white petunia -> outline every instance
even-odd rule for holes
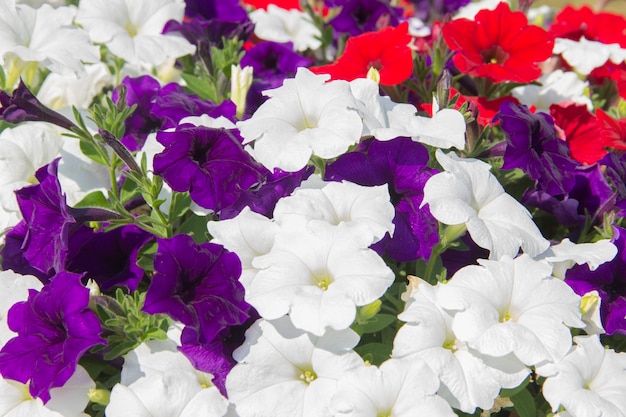
[[[619,44],[606,44],[595,41],[591,41],[581,36],[579,41],[561,38],[556,38],[553,50],[553,54],[561,54],[567,63],[571,66],[578,72],[584,75],[590,74],[593,69],[601,67],[609,60],[614,63],[619,64],[626,60],[626,49],[621,48]]]
[[[358,342],[358,335],[349,329],[338,332],[329,331],[322,338],[294,329],[287,317],[271,322],[260,319],[247,330],[245,343],[233,353],[238,363],[230,372],[226,381],[227,390],[230,401],[235,405],[237,414],[241,417],[319,417],[329,415],[328,408],[330,400],[336,389],[337,381],[346,372],[362,364],[360,356],[351,350]]]
[[[364,128],[363,135],[371,135],[382,141],[390,140],[400,136],[409,137],[416,141],[444,149],[455,147],[462,150],[465,146],[465,133],[466,125],[464,117],[459,111],[452,109],[439,110],[435,102],[433,109],[433,118],[417,116],[417,110],[413,105],[404,103],[394,103],[388,96],[379,96],[379,87],[374,81],[367,79],[357,79],[350,82],[350,87],[353,94],[358,101],[358,108],[363,118]]]
[[[392,221],[396,212],[391,203],[387,185],[367,187],[345,181],[326,183],[322,189],[298,189],[293,194],[278,201],[274,211],[274,218],[281,228],[298,227],[304,227],[311,221],[318,222],[333,227],[340,225],[344,226],[345,233],[350,233],[363,240],[363,247],[367,247],[383,238],[386,233],[393,234],[394,226]]]
[[[454,16],[454,19],[466,18],[474,21],[476,14],[482,10],[495,10],[500,3],[505,3],[509,4],[509,1],[497,0],[480,0],[475,2],[471,2],[468,4],[460,8],[459,9]]]
[[[348,328],[356,318],[356,308],[370,303],[381,297],[394,280],[394,274],[379,255],[370,249],[362,247],[361,242],[343,232],[341,228],[315,228],[312,224],[305,229],[289,228],[276,235],[274,245],[268,254],[254,258],[252,262],[253,267],[260,270],[250,285],[246,286],[246,300],[267,320],[277,319],[287,314],[296,327],[320,336],[329,328],[340,330]]]
[[[64,75],[75,74],[80,75],[86,73],[82,62],[99,62],[99,49],[91,43],[86,32],[72,25],[76,9],[68,7],[53,8],[46,3],[36,10],[27,5],[16,5],[10,1],[2,1],[0,5],[0,65],[3,65],[7,78],[7,85],[12,86],[17,80],[25,67],[30,63],[39,64],[53,72]]]
[[[272,4],[269,4],[267,10],[259,9],[255,10],[248,15],[255,25],[254,34],[260,38],[266,40],[281,43],[292,42],[295,50],[301,52],[308,49],[317,50],[321,45],[321,32],[313,23],[307,14],[298,10],[286,10]]]
[[[560,360],[568,351],[571,345],[570,327],[582,328],[586,325],[581,321],[580,299],[569,286],[559,279],[551,276],[551,266],[534,260],[525,254],[513,260],[507,256],[497,261],[479,260],[480,266],[470,265],[459,270],[439,292],[439,303],[446,310],[454,314],[452,328],[456,337],[485,355],[500,357],[513,353],[527,366]]]
[[[175,58],[195,52],[195,46],[179,35],[161,34],[165,24],[170,20],[182,21],[185,5],[183,0],[81,0],[76,19],[88,32],[92,40],[97,43],[104,43],[111,53],[122,58],[130,63],[150,67],[161,65],[169,58]]]
[[[279,168],[293,172],[302,169],[313,155],[326,159],[339,156],[360,140],[363,124],[357,110],[356,100],[351,94],[348,82],[340,80],[326,82],[330,75],[315,75],[305,68],[299,68],[295,78],[285,80],[282,87],[264,92],[270,98],[260,106],[250,119],[236,123],[246,144],[254,142],[254,156],[269,169]]]
[[[112,84],[113,79],[105,63],[98,63],[91,65],[85,65],[85,75],[78,77],[71,75],[64,75],[52,73],[47,76],[37,94],[37,97],[42,104],[53,109],[58,110],[67,107],[88,108],[95,96],[101,92],[104,87]]]
[[[131,415],[145,417],[195,417],[199,415],[210,417],[223,417],[228,409],[228,402],[211,382],[212,375],[196,370],[183,354],[177,350],[177,343],[171,339],[146,341],[126,356],[120,382],[114,386],[106,410],[106,417],[119,417]]]
[[[260,214],[251,211],[249,207],[245,207],[235,218],[225,220],[208,222],[207,227],[209,232],[213,238],[212,242],[220,244],[230,251],[236,253],[242,264],[242,273],[239,280],[245,287],[249,287],[256,274],[259,270],[253,266],[253,259],[259,256],[265,255],[270,252],[274,242],[274,238],[279,231],[279,227],[274,221],[267,218]]]
[[[50,400],[44,405],[41,399],[31,397],[27,385],[16,381],[0,378],[0,416],[5,417],[89,417],[83,412],[89,401],[88,393],[97,386],[85,370],[79,365],[69,380],[61,387],[55,387],[50,390]]]
[[[439,387],[439,382],[436,376],[422,360],[416,359],[387,359],[380,367],[363,365],[355,369],[346,372],[344,377],[339,380],[337,392],[331,400],[331,415],[335,417],[346,416],[357,417],[400,416],[411,416],[452,417],[456,416],[447,402],[436,394]]]
[[[595,270],[602,264],[610,261],[616,256],[618,251],[615,245],[607,239],[602,240],[592,243],[575,244],[565,237],[559,244],[550,246],[545,252],[534,258],[537,260],[548,264],[553,267],[552,275],[564,280],[566,271],[576,264],[581,265],[586,263],[591,271]]]
[[[512,257],[517,256],[520,246],[528,255],[535,256],[545,251],[550,243],[543,237],[526,208],[508,194],[490,172],[490,165],[477,159],[462,159],[453,153],[445,154],[438,149],[435,156],[445,170],[429,179],[424,189],[424,198],[421,206],[428,204],[431,213],[440,222],[450,225],[465,224],[473,240],[477,245],[490,251],[490,259],[498,259],[506,254]]]
[[[535,106],[539,111],[549,112],[549,109],[552,104],[568,101],[581,104],[585,104],[589,110],[593,110],[593,105],[590,98],[584,93],[588,86],[588,82],[582,81],[575,72],[564,72],[561,70],[556,70],[550,73],[542,75],[539,81],[542,85],[529,85],[518,87],[512,90],[512,94],[523,104],[529,106]]]
[[[562,406],[573,416],[578,417],[626,417],[626,353],[617,353],[611,349],[605,349],[600,342],[599,337],[595,336],[578,336],[574,338],[576,345],[568,355],[552,367],[542,370],[549,373],[543,385],[543,395],[555,412]]]
[[[467,344],[457,339],[452,329],[453,316],[441,308],[437,300],[437,295],[442,285],[433,286],[422,280],[417,280],[417,290],[412,293],[403,312],[397,317],[406,323],[399,330],[394,340],[392,358],[418,358],[423,359],[442,382],[438,393],[454,407],[468,413],[473,413],[476,407],[487,410],[491,408],[501,388],[515,388],[528,376],[529,371],[518,359],[510,355],[499,360],[483,355],[467,346]]]

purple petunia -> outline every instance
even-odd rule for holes
[[[402,15],[402,8],[392,7],[389,0],[326,0],[325,4],[330,7],[341,7],[339,14],[329,22],[336,32],[348,34],[352,36],[356,36],[366,32],[373,32],[387,26],[397,26]]]
[[[428,152],[424,146],[407,138],[397,138],[390,141],[380,141],[369,139],[362,142],[357,151],[344,154],[326,168],[326,179],[334,181],[346,180],[365,186],[388,184],[389,190],[396,212],[393,222],[395,226],[393,237],[388,235],[374,246],[376,250],[382,252],[399,261],[413,261],[419,258],[429,259],[433,248],[438,242],[438,224],[427,207],[420,208],[423,198],[423,189],[427,181],[436,171],[427,167],[429,159]]]
[[[243,192],[264,180],[267,170],[255,161],[243,148],[239,141],[230,130],[183,125],[178,127],[176,131],[170,132],[161,131],[157,135],[157,140],[165,147],[164,151],[154,157],[154,173],[163,177],[164,181],[174,190],[180,192],[189,191],[191,199],[201,207],[217,212],[235,202]]]
[[[612,241],[618,249],[618,253],[614,259],[601,265],[592,272],[587,264],[576,265],[567,271],[565,281],[577,294],[582,296],[591,291],[597,290],[601,299],[600,317],[607,334],[611,335],[616,333],[626,335],[626,276],[624,272],[626,268],[626,229],[617,226],[613,226],[614,237]]]
[[[5,378],[12,379],[25,384],[29,382],[29,390],[32,396],[40,398],[45,404],[50,398],[50,389],[61,386],[73,375],[80,357],[92,347],[106,342],[99,336],[102,330],[98,318],[89,308],[89,291],[81,283],[81,275],[65,272],[61,272],[52,278],[49,284],[43,287],[41,291],[30,290],[27,301],[17,303],[8,311],[8,327],[19,335],[7,342],[0,352],[0,373]]]
[[[506,135],[506,141],[507,145],[505,151],[503,169],[508,170],[518,168],[525,172],[530,178],[538,182],[540,189],[552,195],[566,194],[574,185],[574,179],[571,174],[578,164],[569,157],[569,149],[567,143],[557,137],[554,122],[550,115],[543,113],[532,114],[525,106],[508,101],[501,104],[499,111],[493,121],[499,121],[502,128]]]
[[[196,244],[190,236],[182,234],[168,239],[158,239],[158,248],[154,258],[154,267],[155,273],[146,294],[145,304],[143,310],[151,314],[164,313],[194,329],[206,343],[210,342],[226,327],[243,323],[248,317],[249,306],[244,300],[244,289],[238,280],[242,269],[239,258],[219,245],[211,243]]]

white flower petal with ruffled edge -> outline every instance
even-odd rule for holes
[[[301,228],[311,221],[317,221],[332,227],[343,225],[346,233],[354,234],[355,238],[362,238],[364,247],[368,247],[383,238],[387,232],[393,234],[394,227],[393,220],[396,211],[391,203],[387,185],[367,187],[345,181],[327,183],[320,189],[297,189],[293,194],[278,201],[274,211],[274,218],[281,228],[297,227]]]
[[[394,275],[382,258],[371,249],[363,248],[360,243],[340,228],[332,229],[324,227],[317,229],[311,224],[305,229],[283,229],[275,238],[274,246],[269,254],[253,258],[252,266],[260,270],[250,285],[246,287],[246,300],[266,319],[276,319],[287,314],[296,327],[318,335],[324,334],[328,327],[341,331],[351,325],[356,316],[356,307],[368,304],[379,298],[393,282]]]
[[[313,23],[308,15],[304,12],[294,9],[290,10],[286,10],[271,4],[265,10],[260,8],[250,13],[249,17],[255,25],[254,34],[260,38],[266,40],[281,43],[292,42],[294,50],[300,52],[309,49],[315,50],[321,46],[321,32]]]
[[[553,267],[553,275],[559,278],[564,279],[567,270],[576,264],[581,265],[586,263],[591,271],[596,269],[602,264],[610,261],[617,255],[617,248],[610,240],[606,239],[591,243],[576,244],[565,238],[559,244],[550,246],[545,252],[535,257],[536,260],[547,263]]]
[[[626,416],[626,353],[617,353],[611,349],[605,349],[600,342],[599,337],[595,336],[578,336],[574,338],[576,345],[568,355],[550,369],[550,374],[543,384],[543,395],[552,407],[553,411],[557,411],[562,405],[572,416],[580,417],[592,417],[601,416],[622,417]]]
[[[439,291],[438,298],[440,306],[454,314],[452,328],[455,335],[471,347],[486,355],[500,357],[513,353],[526,365],[533,365],[560,360],[567,352],[571,344],[570,327],[581,328],[585,326],[579,309],[580,299],[566,283],[551,276],[551,266],[534,260],[525,254],[514,260],[506,256],[498,261],[479,260],[480,266],[468,266],[461,269]]]
[[[352,349],[358,342],[358,335],[350,329],[337,332],[331,330],[322,337],[317,337],[294,328],[287,317],[274,321],[259,320],[247,330],[245,343],[233,353],[233,357],[239,362],[229,373],[226,383],[229,398],[236,407],[237,414],[242,417],[255,416],[298,417],[329,415],[327,408],[331,397],[336,391],[336,382],[345,372],[362,364],[362,360]]]
[[[312,154],[326,159],[338,156],[360,140],[363,124],[359,115],[356,102],[350,91],[348,82],[339,80],[327,82],[329,75],[315,75],[305,68],[299,68],[295,78],[285,80],[282,87],[264,92],[270,98],[260,106],[250,119],[236,123],[246,144],[254,142],[254,156],[270,170],[277,168],[292,172],[302,169],[308,162]]]
[[[561,70],[556,70],[550,73],[542,75],[539,81],[542,85],[529,85],[518,87],[512,90],[512,94],[523,104],[527,106],[535,106],[537,110],[549,113],[549,109],[552,104],[569,101],[586,105],[589,110],[593,111],[593,105],[590,98],[584,94],[589,85],[588,82],[582,81],[576,73],[572,71],[565,72]]]

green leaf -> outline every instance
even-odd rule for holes
[[[86,195],[84,198],[74,205],[75,208],[88,208],[97,207],[109,209],[113,209],[112,205],[104,195],[101,191],[95,191]]]
[[[96,147],[97,145],[88,142],[84,140],[80,140],[79,145],[82,153],[86,156],[91,159],[95,162],[101,165],[108,166],[109,162],[102,157],[101,158],[101,154]]]
[[[182,72],[181,77],[187,83],[186,87],[189,91],[203,99],[208,100],[215,101],[217,96],[214,85],[208,80],[204,78],[197,77],[191,74],[183,73]]]
[[[368,319],[366,323],[362,324],[353,324],[352,329],[361,335],[369,333],[374,333],[379,331],[395,322],[396,318],[395,316],[388,314],[377,314],[377,315]]]
[[[379,365],[386,360],[390,358],[391,352],[391,346],[386,344],[380,343],[370,343],[358,347],[354,350],[365,360],[369,361],[370,363],[378,366]]]
[[[536,405],[533,397],[530,392],[526,389],[520,391],[511,397],[511,401],[514,403],[514,407],[520,417],[536,417]]]

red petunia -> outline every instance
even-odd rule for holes
[[[283,9],[288,10],[294,9],[298,10],[302,10],[299,0],[243,0],[242,2],[246,5],[252,6],[256,9],[260,9],[267,10],[268,5],[274,5]]]
[[[564,138],[570,146],[570,156],[575,160],[582,163],[591,165],[603,158],[607,153],[607,146],[596,118],[587,108],[585,104],[567,103],[555,104],[550,107],[550,113],[554,120],[557,127],[563,132]]]
[[[377,69],[380,75],[380,85],[396,85],[403,82],[411,76],[413,69],[413,61],[412,54],[409,44],[413,39],[408,32],[408,23],[404,22],[395,28],[389,27],[384,28],[377,32],[368,32],[348,39],[344,53],[332,64],[308,68],[316,74],[330,74],[332,79],[339,79],[349,81],[359,78],[365,78],[371,67]]]
[[[586,5],[577,10],[569,4],[559,12],[555,17],[554,21],[548,31],[556,37],[565,38],[577,41],[582,37],[591,40],[607,44],[618,43],[622,48],[626,47],[626,18],[619,15],[606,12],[595,12]]]
[[[613,118],[600,109],[596,109],[596,114],[606,145],[611,148],[622,150],[626,150],[626,118],[613,119]]]
[[[443,36],[449,48],[457,52],[453,58],[454,65],[462,72],[474,76],[490,78],[497,82],[507,81],[522,82],[530,82],[536,80],[542,72],[536,63],[544,61],[551,56],[555,38],[540,27],[528,24],[526,16],[520,12],[512,12],[507,3],[500,3],[495,10],[482,10],[476,16],[474,21],[467,19],[456,19],[443,26]]]
[[[605,79],[610,79],[615,83],[619,96],[626,100],[626,63],[616,64],[609,60],[601,67],[594,69],[590,74],[588,78],[591,83],[597,85],[602,85]]]

